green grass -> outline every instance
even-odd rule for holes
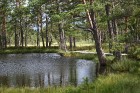
[[[60,87],[56,87],[40,88],[11,88],[1,87],[0,89],[0,93],[139,93],[140,91],[140,77],[137,75],[130,74],[128,73],[115,74],[111,73],[113,74],[107,74],[109,75],[105,76],[102,75],[97,78],[95,82],[91,83],[86,83],[86,82],[81,85],[77,87],[72,86]]]
[[[125,72],[136,73],[140,74],[139,70],[140,68],[140,62],[135,60],[129,59],[123,59],[123,60],[115,62],[112,64],[111,63],[111,68],[112,66],[113,70],[121,72]]]
[[[95,91],[94,89],[95,93],[139,93],[140,91],[140,77],[136,75],[125,73],[121,73],[123,74],[110,74],[107,76],[102,76],[96,80],[96,81],[93,85],[93,86],[95,89]]]
[[[24,48],[20,47],[17,48],[13,47],[8,47],[8,48],[1,50],[0,49],[0,54],[12,54],[25,53],[58,53],[59,49],[58,51],[57,47],[47,48],[39,47],[41,48],[37,47],[22,47]]]
[[[27,88],[0,88],[0,93],[66,93],[64,92],[70,88],[71,87],[64,88],[66,87],[55,87],[41,88],[29,88],[25,87]]]
[[[60,52],[64,55],[62,56],[69,57],[73,57],[79,59],[93,60],[95,60],[93,61],[97,60],[97,55],[93,54],[86,54],[82,53],[70,52]]]

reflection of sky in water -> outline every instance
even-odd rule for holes
[[[93,61],[82,60],[78,60],[76,64],[77,70],[77,76],[78,80],[77,78],[77,83],[80,84],[84,81],[85,78],[88,78],[89,82],[93,81],[93,79],[95,76],[95,63],[91,62]]]
[[[60,55],[54,53],[46,54],[48,53],[40,54],[35,53],[31,54],[16,54],[4,55],[0,55],[0,85],[5,84],[3,85],[14,86],[19,86],[26,85],[32,87],[44,86],[53,85],[65,85],[74,83],[81,84],[82,81],[83,83],[83,78],[85,78],[87,77],[89,81],[92,81],[94,79],[95,75],[95,63],[91,62],[93,61],[82,60],[78,60],[70,58],[65,58],[60,56]]]

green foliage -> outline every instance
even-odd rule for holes
[[[51,17],[52,21],[57,22],[61,21],[62,19],[62,17],[60,15],[56,14],[57,15],[52,15]]]
[[[115,62],[111,65],[112,69],[116,71],[123,72],[128,72],[135,73],[139,73],[140,74],[138,71],[138,70],[140,67],[140,63],[137,61],[135,61],[127,59],[123,59],[123,60]]]
[[[140,89],[139,90],[140,84],[139,86],[140,80],[139,76],[135,75],[128,74],[122,73],[124,74],[110,74],[106,76],[102,76],[97,79],[93,85],[95,85],[92,87],[95,87],[95,93],[139,93]]]
[[[140,60],[140,50],[139,45],[137,46],[131,46],[130,49],[131,47],[129,54],[130,54],[129,57],[136,58],[134,59]]]

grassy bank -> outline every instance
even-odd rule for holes
[[[119,74],[109,74],[106,76],[99,76],[99,78],[93,83],[89,83],[91,84],[84,82],[86,83],[82,83],[84,84],[78,87],[69,86],[65,87],[57,87],[41,88],[3,88],[5,87],[0,88],[0,93],[139,93],[140,91],[140,79],[138,75],[134,75],[127,73],[123,73]]]
[[[19,48],[11,47],[7,47],[9,48],[3,49],[0,50],[0,54],[12,54],[25,53],[58,53],[59,49],[58,51],[58,47],[53,47],[49,48],[39,47],[41,48],[37,47],[17,47]]]

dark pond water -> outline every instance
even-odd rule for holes
[[[16,54],[0,55],[0,86],[17,87],[27,86],[28,87],[44,87],[56,85],[58,86],[61,85],[67,85],[71,84],[76,86],[80,84],[84,81],[84,78],[88,78],[89,82],[93,81],[95,77],[95,63],[91,61],[77,59],[61,57],[60,55],[53,53],[48,53],[50,54],[44,53],[46,54],[40,54],[35,53],[31,54]]]

